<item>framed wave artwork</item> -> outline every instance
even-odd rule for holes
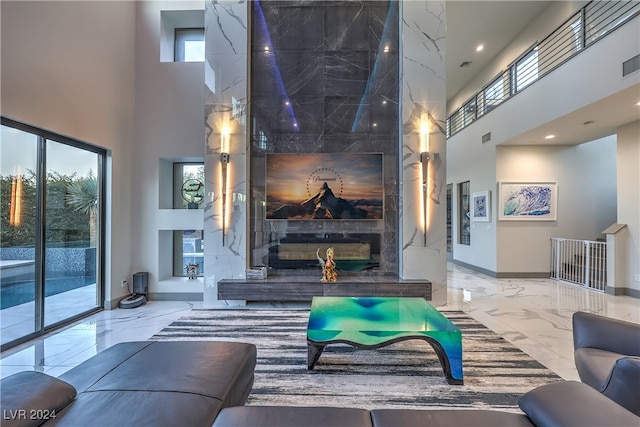
[[[498,207],[499,211],[498,220],[504,220],[537,221],[553,221],[557,220],[557,182],[499,182],[499,196]]]

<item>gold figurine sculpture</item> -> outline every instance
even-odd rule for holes
[[[330,282],[337,282],[337,275],[336,268],[334,260],[334,247],[329,247],[326,251],[326,260],[324,260],[320,257],[319,252],[320,249],[318,247],[316,254],[323,272],[323,276],[321,282],[325,283]]]

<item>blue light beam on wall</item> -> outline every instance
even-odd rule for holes
[[[300,130],[292,105],[288,95],[276,60],[272,42],[263,11],[259,0],[255,0],[254,5],[257,18],[257,27],[262,34],[258,35],[263,37],[266,42],[271,67],[275,73],[276,84],[281,95],[285,102],[285,110],[295,132],[299,132]]]
[[[360,121],[365,113],[365,105],[369,108],[371,95],[370,93],[372,84],[378,78],[378,72],[379,62],[385,51],[386,42],[390,37],[389,33],[391,25],[391,23],[398,19],[397,14],[398,8],[396,2],[391,1],[389,6],[383,32],[378,49],[374,66],[368,80],[363,94],[352,126],[351,132],[356,133]]]

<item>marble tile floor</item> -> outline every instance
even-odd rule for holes
[[[565,379],[579,379],[574,366],[571,320],[573,312],[581,310],[633,322],[640,323],[640,299],[624,296],[613,296],[583,289],[579,287],[547,279],[496,279],[449,263],[448,268],[448,303],[440,308],[463,310],[508,340]],[[203,306],[200,302],[153,301],[135,309],[119,309],[102,311],[56,332],[28,342],[0,354],[0,378],[20,371],[35,370],[58,376],[99,352],[119,342],[147,339],[190,310]],[[282,305],[259,304],[251,306],[257,308],[274,308]],[[299,304],[284,308],[301,308]]]

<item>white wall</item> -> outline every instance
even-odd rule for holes
[[[512,146],[482,147],[479,141],[457,141],[448,145],[448,156],[459,158],[461,162],[449,162],[448,167],[448,182],[453,184],[454,189],[453,230],[453,259],[499,275],[538,273],[549,272],[549,238],[554,237],[589,239],[601,238],[601,231],[616,221],[616,137],[608,137],[576,146],[547,147],[539,146]],[[512,222],[498,221],[498,181],[557,181],[559,192],[558,222]],[[471,222],[471,245],[458,244],[457,183],[470,181],[471,193],[490,190],[491,208],[491,222]],[[597,206],[597,209],[578,209],[584,206]]]
[[[635,121],[619,128],[617,141],[618,157],[618,177],[617,181],[618,187],[618,223],[627,225],[628,230],[627,243],[626,272],[627,270],[626,287],[632,290],[631,294],[640,298],[640,121]]]
[[[496,151],[504,143],[521,134],[637,84],[637,78],[620,78],[620,63],[638,53],[640,21],[637,17],[632,21],[592,46],[522,92],[447,140],[447,181],[454,184],[469,180],[472,192],[493,188],[499,180],[532,180],[535,175],[545,175],[544,169],[532,171],[525,176],[524,170],[519,170],[517,176],[506,176],[509,167]],[[454,260],[501,274],[516,273],[540,273],[549,271],[548,258],[542,251],[534,260],[528,253],[525,257],[519,249],[500,255],[501,251],[517,247],[522,242],[540,241],[546,249],[551,232],[545,228],[541,234],[509,224],[499,230],[490,228],[496,223],[494,218],[491,224],[477,223],[472,225],[471,246],[454,245]],[[610,174],[599,164],[595,164],[590,169],[592,176],[610,183]],[[562,170],[576,164],[576,160],[569,156],[566,165],[554,159],[553,163]],[[605,222],[599,210],[592,212],[594,224]],[[592,228],[584,228],[581,238],[597,238],[597,235],[590,236]],[[490,142],[481,144],[481,136],[490,132],[492,137]],[[606,217],[612,220],[605,227],[616,221],[607,210]],[[454,233],[457,233],[457,218],[453,218]],[[496,197],[492,197],[493,213],[496,207]],[[476,87],[475,91],[488,82],[488,78]],[[615,156],[616,149],[613,145],[609,156]],[[559,187],[562,196],[566,184]],[[603,229],[593,231],[598,235]],[[548,167],[547,162],[540,167]],[[531,148],[535,151],[544,148]],[[496,177],[491,181],[492,173]]]
[[[164,289],[157,280],[168,275],[158,273],[171,263],[171,259],[160,259],[159,240],[163,230],[203,228],[202,211],[192,212],[159,209],[159,179],[160,159],[191,160],[204,158],[203,63],[160,63],[160,10],[205,10],[203,1],[95,2],[20,2],[2,1],[2,115],[100,146],[111,151],[110,187],[107,226],[106,307],[110,308],[129,292],[121,287],[121,279],[131,280],[132,273],[145,270],[150,273],[150,292],[202,292],[202,281],[186,283],[167,283]]]
[[[558,185],[557,221],[497,221],[497,271],[502,274],[519,273],[546,273],[550,271],[550,238],[555,237],[574,239],[595,240],[603,237],[602,230],[616,222],[616,137],[609,137],[576,146],[545,147],[501,146],[497,148],[497,181],[514,181],[518,182],[555,181]],[[494,206],[497,210],[498,197],[494,197]]]
[[[171,230],[203,229],[203,211],[161,209],[160,192],[172,192],[171,188],[161,188],[160,165],[168,159],[174,161],[198,160],[204,162],[204,63],[184,63],[160,62],[161,11],[204,10],[204,1],[136,1],[135,68],[135,143],[132,151],[133,169],[131,182],[133,211],[131,244],[132,250],[132,272],[149,271],[149,292],[152,298],[162,298],[162,293],[173,299],[177,294],[192,293],[201,298],[202,280],[172,280],[171,256]]]
[[[134,190],[130,185],[131,177],[134,112],[134,2],[68,2],[56,1],[20,2],[2,1],[1,44],[1,115],[29,124],[91,143],[109,150],[111,155],[110,203],[106,221],[107,227],[106,282],[106,307],[127,293],[120,285],[121,278],[130,277],[132,264],[131,233],[131,196]]]
[[[490,222],[471,222],[471,240],[470,245],[458,244],[459,232],[458,226],[460,219],[456,207],[458,203],[458,184],[470,180],[470,192],[490,191],[490,199],[493,206],[495,206],[496,160],[495,147],[491,145],[483,145],[480,138],[470,139],[465,137],[447,141],[447,183],[453,184],[453,196],[452,237],[454,258],[459,261],[476,266],[489,271],[495,272],[497,268],[496,263],[496,251],[495,208],[493,209]]]

